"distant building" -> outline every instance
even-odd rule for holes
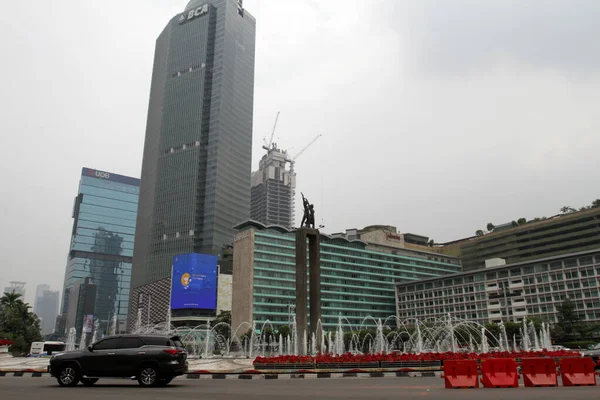
[[[42,299],[45,291],[50,290],[50,286],[46,284],[39,284],[36,288],[36,293],[35,297],[34,302],[33,312],[37,314],[37,313],[39,307],[39,303]]]
[[[36,297],[34,312],[40,320],[41,332],[43,336],[49,335],[54,332],[59,309],[59,304],[60,300],[58,291],[53,291],[48,289],[44,289],[39,297]],[[41,286],[49,288],[49,285],[38,285],[38,290]]]
[[[400,320],[411,318],[425,320],[444,317],[448,315],[480,323],[518,322],[527,317],[539,317],[551,323],[557,322],[557,309],[568,296],[576,307],[576,313],[582,321],[596,323],[600,322],[600,247],[592,250],[502,265],[502,260],[496,259],[488,263],[488,268],[421,280],[417,282],[397,282],[396,287],[396,299],[397,315]]]
[[[98,295],[99,289],[97,285],[93,284],[91,278],[86,277],[67,289],[69,293],[69,301],[66,309],[62,309],[65,319],[64,323],[65,333],[62,335],[65,336],[69,329],[74,327],[76,330],[76,343],[79,343],[84,325],[89,327],[90,323],[85,321],[91,320],[92,324],[96,317],[97,313],[96,308],[96,304],[98,300]],[[102,333],[106,333],[107,326],[106,321],[102,321]],[[91,333],[89,328],[85,333],[87,334]],[[117,333],[121,333],[119,330]]]
[[[21,294],[21,298],[24,302],[25,293],[25,290],[26,282],[12,281],[11,280],[8,287],[5,287],[3,293],[14,293]]]
[[[531,221],[525,224],[514,227],[505,224],[495,228],[493,232],[480,237],[473,237],[460,243],[462,262],[464,271],[480,269],[485,267],[485,260],[495,258],[503,258],[510,264],[530,260],[583,251],[600,247],[600,208],[594,208],[588,210],[558,215],[541,221]]]
[[[114,315],[121,321],[126,320],[128,310],[132,260],[139,191],[139,179],[83,167],[78,194],[75,199],[73,214],[73,228],[65,275],[61,313],[65,318],[61,320],[63,330],[56,333],[65,336],[71,327],[82,327],[84,316],[99,321],[101,331],[106,333]],[[86,304],[81,303],[85,298]]]
[[[394,282],[408,282],[455,273],[461,270],[460,263],[457,258],[399,248],[393,249],[385,247],[386,251],[376,249],[364,241],[331,235],[321,234],[320,252],[322,317],[323,326],[329,330],[336,328],[340,315],[357,329],[368,316],[384,319],[396,313],[394,297],[395,291]],[[238,231],[234,240],[233,267],[232,322],[236,327],[243,322],[262,324],[268,320],[276,327],[290,323],[295,302],[295,232],[279,226],[268,226],[252,221],[237,226]],[[372,320],[367,319],[365,323],[372,327]]]
[[[458,259],[453,252],[449,251],[443,247],[433,245],[427,236],[420,235],[409,233],[402,233],[398,232],[396,227],[389,225],[371,225],[361,229],[348,229],[344,232],[331,234],[331,236],[345,238],[348,240],[360,240],[366,244],[368,249],[385,252],[398,255],[416,255],[427,258],[429,260],[455,263]]]
[[[259,169],[252,173],[251,184],[251,208],[250,219],[266,225],[278,225],[287,228],[292,228],[294,221],[294,202],[296,173],[285,167],[289,159],[286,151],[278,149],[275,145],[269,149],[267,154],[263,156],[259,163]]]

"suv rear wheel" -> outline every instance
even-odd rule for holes
[[[159,376],[157,368],[151,365],[144,365],[140,370],[138,377],[138,381],[141,386],[147,387],[156,385],[159,381]]]
[[[66,365],[60,369],[57,375],[57,380],[60,386],[67,387],[71,387],[77,385],[80,379],[80,374],[77,367],[73,365]]]

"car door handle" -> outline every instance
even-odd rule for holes
[[[114,355],[117,353],[107,353],[107,355]]]
[[[137,353],[140,354],[142,355],[147,353],[142,351],[141,351]]]

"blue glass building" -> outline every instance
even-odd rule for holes
[[[99,321],[101,333],[107,332],[111,321],[116,313],[118,321],[117,331],[125,330],[128,308],[133,251],[140,181],[139,179],[87,168],[83,168],[78,194],[74,202],[72,236],[65,275],[62,306],[62,332],[56,332],[64,336],[69,329],[75,326],[79,335],[85,318]]]

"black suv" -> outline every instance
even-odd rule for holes
[[[97,382],[99,378],[124,378],[137,379],[141,386],[151,386],[166,385],[176,376],[182,375],[187,372],[187,354],[179,338],[159,335],[121,335],[107,337],[91,345],[86,349],[66,352],[52,357],[48,369],[51,375],[56,377],[60,386],[76,386],[80,380],[84,385],[89,386]]]

